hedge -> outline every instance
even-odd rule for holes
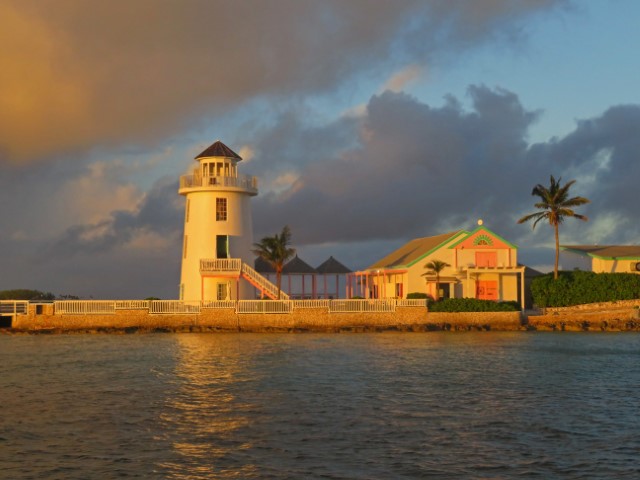
[[[429,311],[436,312],[489,312],[516,311],[520,311],[520,305],[516,302],[498,302],[490,300],[482,300],[471,298],[449,298],[437,302],[429,303]]]
[[[592,303],[636,299],[640,298],[640,276],[632,273],[599,273],[580,271],[559,272],[559,278],[555,281],[552,274],[543,275],[532,280],[531,289],[534,304],[540,307],[560,307]]]

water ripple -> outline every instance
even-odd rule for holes
[[[14,479],[161,478],[165,479],[290,478],[362,479],[396,478],[481,479],[524,478],[640,478],[640,421],[636,413],[640,386],[640,336],[607,334],[536,334],[483,332],[470,334],[254,335],[249,334],[92,336],[0,336],[0,389],[3,409],[0,418],[0,478]]]

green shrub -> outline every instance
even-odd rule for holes
[[[422,292],[412,292],[407,294],[406,299],[428,299],[432,297],[426,293]]]
[[[518,303],[513,301],[505,302],[498,302],[490,300],[482,300],[471,298],[450,298],[429,304],[429,310],[433,312],[490,312],[513,311],[519,311],[520,307]]]
[[[559,272],[559,278],[555,281],[552,274],[543,275],[532,280],[531,289],[534,304],[540,307],[560,307],[592,303],[634,299],[640,298],[640,276],[632,273],[599,273],[580,271]]]

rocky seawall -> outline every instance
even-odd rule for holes
[[[231,308],[204,309],[198,314],[152,314],[144,310],[119,310],[112,314],[54,314],[51,308],[37,311],[31,307],[26,315],[15,315],[5,325],[2,333],[106,333],[121,334],[163,332],[289,332],[293,333],[314,332],[338,333],[399,331],[404,332],[448,331],[456,332],[473,331],[582,331],[607,332],[640,331],[640,300],[622,304],[614,303],[546,310],[525,316],[518,312],[429,312],[423,307],[398,307],[395,312],[365,313],[329,313],[325,308],[311,308],[285,314],[240,314]]]
[[[47,310],[37,313],[32,309],[25,315],[16,315],[11,322],[11,328],[4,330],[16,333],[133,333],[156,332],[349,332],[418,331],[523,330],[521,312],[509,312],[429,313],[425,307],[398,307],[394,312],[330,313],[325,308],[309,308],[291,313],[261,314],[239,314],[233,309],[203,309],[199,314],[152,314],[144,310],[119,310],[111,314],[55,314]]]
[[[527,328],[532,330],[547,331],[610,331],[614,332],[629,331],[640,331],[640,300],[629,300],[625,301],[612,302],[557,308],[549,308],[542,311],[540,315],[529,315],[526,323]]]

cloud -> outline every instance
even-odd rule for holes
[[[394,92],[400,92],[406,89],[407,86],[420,78],[423,73],[423,68],[418,65],[414,64],[406,67],[392,75],[383,86],[382,90],[388,90]]]
[[[614,106],[598,117],[578,122],[574,131],[562,138],[532,145],[527,142],[528,130],[539,118],[542,113],[524,108],[516,94],[505,89],[471,85],[468,91],[472,106],[466,110],[457,99],[450,97],[442,107],[434,108],[409,95],[387,91],[370,99],[365,116],[358,121],[359,140],[357,145],[344,145],[340,139],[334,144],[324,135],[333,129],[326,125],[319,133],[326,147],[321,151],[300,149],[298,154],[306,157],[289,189],[258,196],[254,203],[255,235],[267,234],[285,224],[292,227],[295,242],[300,246],[322,245],[327,243],[356,244],[377,241],[401,241],[415,237],[432,235],[460,228],[473,228],[477,218],[483,218],[487,226],[535,253],[532,258],[537,265],[545,263],[536,247],[549,247],[553,243],[550,232],[543,223],[533,232],[530,226],[516,225],[517,218],[535,210],[531,190],[536,183],[547,184],[551,174],[564,180],[578,179],[571,193],[589,197],[593,202],[580,210],[592,219],[587,223],[569,220],[562,227],[562,242],[567,243],[638,243],[640,227],[637,221],[635,183],[640,174],[637,153],[640,149],[640,105]],[[313,137],[313,130],[290,121],[286,136],[293,139]]]
[[[488,0],[483,2],[402,0],[376,2],[374,9],[369,0],[338,1],[286,0],[255,2],[213,0],[110,2],[11,0],[0,3],[0,43],[11,46],[0,51],[0,161],[23,162],[57,158],[95,149],[126,145],[150,145],[209,116],[218,116],[254,98],[282,98],[301,94],[326,92],[353,79],[355,73],[374,72],[383,67],[425,62],[437,49],[470,48],[503,32],[518,36],[523,21],[535,13],[549,11],[563,1]]]
[[[106,253],[118,247],[137,247],[141,250],[151,247],[158,249],[159,237],[178,239],[181,234],[182,204],[177,194],[178,185],[175,179],[164,179],[157,181],[134,210],[113,210],[108,217],[96,222],[73,225],[55,240],[46,251],[46,256],[68,257],[83,253]],[[145,238],[150,244],[145,243]]]

